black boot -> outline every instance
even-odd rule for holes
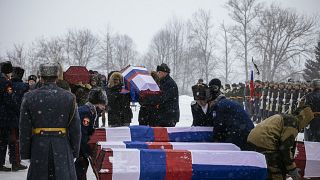
[[[13,164],[12,167],[12,171],[15,171],[27,169],[29,167],[19,164]]]
[[[0,171],[11,171],[11,168],[6,167],[3,165],[1,166],[0,167]]]

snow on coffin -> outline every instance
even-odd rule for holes
[[[100,168],[98,169],[100,179],[105,180],[117,180],[128,179],[130,176],[130,180],[157,179],[220,179],[244,179],[261,180],[266,178],[266,163],[263,155],[255,152],[241,151],[219,151],[197,150],[154,150],[120,149],[104,149],[103,152],[105,155]]]
[[[129,141],[152,142],[211,142],[213,138],[213,127],[165,127],[167,128],[160,127],[138,126],[130,126],[128,127],[106,128],[106,141]]]
[[[320,176],[320,149],[320,142],[311,142],[306,141],[302,142],[297,142],[296,148],[295,161],[297,167],[301,169],[302,176],[304,174],[305,179],[306,178],[319,178]]]
[[[145,92],[143,91],[147,91],[149,95],[155,94],[160,94],[160,89],[159,87],[150,74],[146,68],[142,67],[138,67],[129,65],[121,71],[124,78],[125,87],[129,92],[130,90],[131,100],[133,102],[138,102],[139,96],[139,94]]]

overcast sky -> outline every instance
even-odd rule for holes
[[[0,0],[0,54],[11,48],[14,43],[23,43],[27,45],[36,39],[42,37],[48,37],[60,35],[66,33],[68,29],[77,28],[87,28],[97,34],[101,33],[110,25],[113,31],[123,34],[128,34],[134,41],[139,52],[142,53],[146,50],[150,41],[155,33],[166,24],[167,21],[174,16],[184,19],[189,19],[195,11],[201,8],[207,10],[211,10],[215,20],[215,25],[219,24],[224,20],[229,23],[231,22],[226,11],[223,6],[227,0]],[[319,12],[320,0],[275,0],[285,7],[295,8],[302,13],[314,14]]]

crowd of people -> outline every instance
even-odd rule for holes
[[[124,87],[124,78],[120,71],[112,71],[106,77],[96,71],[90,71],[90,81],[87,85],[82,83],[72,84],[64,80],[62,66],[55,63],[40,64],[38,75],[30,75],[27,82],[23,82],[24,69],[12,66],[11,62],[2,62],[1,66],[0,87],[0,146],[0,171],[16,171],[28,168],[20,163],[22,159],[31,161],[27,179],[82,179],[86,179],[86,174],[92,153],[89,147],[88,142],[96,127],[107,126],[112,127],[129,126],[133,116],[130,106],[130,93]],[[243,150],[253,150],[265,154],[268,166],[268,179],[279,178],[284,178],[287,173],[294,179],[299,179],[299,173],[294,163],[291,149],[294,145],[295,136],[305,127],[306,140],[313,141],[319,141],[319,126],[320,79],[315,79],[308,85],[303,84],[262,82],[256,80],[254,94],[250,96],[249,84],[232,84],[232,90],[228,84],[224,89],[219,79],[214,78],[207,84],[200,79],[192,88],[194,100],[191,104],[193,120],[192,126],[206,126],[213,127],[213,142],[233,143]],[[140,108],[138,120],[140,125],[167,127],[174,127],[180,118],[178,86],[170,75],[170,68],[163,63],[150,73],[161,90],[156,94],[140,94],[139,99]],[[11,168],[5,167],[5,159],[8,146]],[[102,125],[99,125],[99,117],[102,117]],[[259,123],[254,127],[254,122]]]

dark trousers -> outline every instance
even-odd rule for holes
[[[86,177],[87,171],[89,164],[89,162],[87,158],[81,155],[80,154],[79,158],[77,158],[75,162],[75,166],[77,177],[78,180],[84,180],[88,179]]]
[[[20,158],[19,147],[19,132],[18,128],[0,128],[0,165],[4,165],[7,151],[7,147],[9,146],[9,160],[11,164],[15,165],[20,164],[21,160]]]

